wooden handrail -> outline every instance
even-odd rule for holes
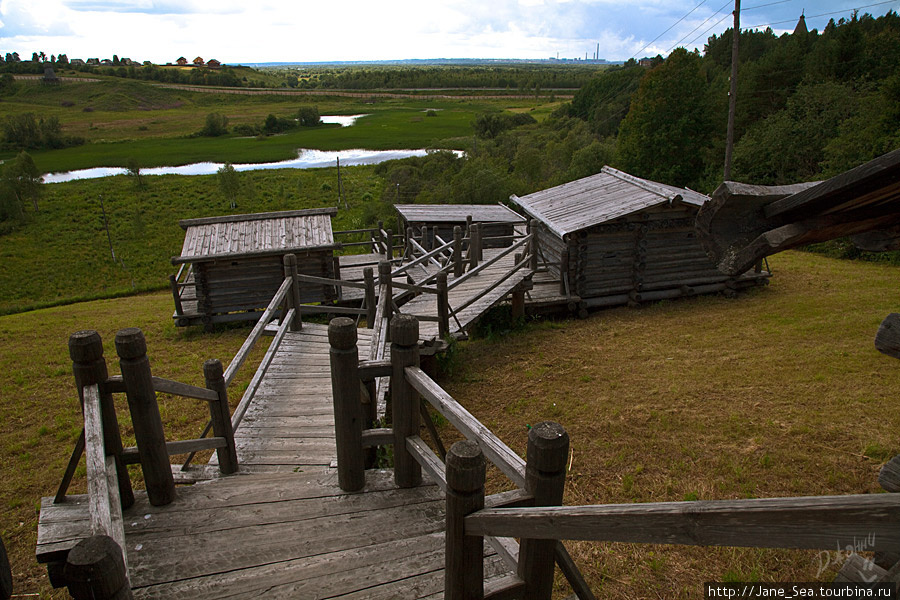
[[[408,381],[421,395],[426,400],[469,440],[477,442],[488,459],[518,487],[525,487],[525,461],[453,398],[418,367],[406,367],[405,372]]]
[[[115,540],[122,550],[127,574],[128,564],[121,504],[118,487],[115,483],[117,476],[114,456],[107,456],[104,447],[99,388],[98,383],[83,387],[84,399],[85,448],[89,504],[89,513],[91,517],[91,535],[106,535]]]
[[[515,250],[529,242],[533,238],[530,235],[523,238],[516,243],[499,253],[490,259],[482,262],[476,267],[468,271],[448,285],[448,289],[452,289],[464,281],[497,262],[502,258],[511,253]]]
[[[867,550],[897,552],[900,548],[900,497],[895,494],[861,494],[844,496],[823,496],[759,499],[523,508],[487,509],[466,517],[466,534],[525,537],[536,539],[558,539],[666,544],[771,548],[827,549],[842,548],[860,539],[867,539]]]
[[[422,263],[433,258],[444,250],[452,246],[454,242],[445,243],[441,246],[427,253],[418,243],[413,240],[417,247],[426,253],[412,261],[401,266],[392,272],[392,276],[396,276],[404,273],[412,267]],[[442,266],[436,261],[434,261],[438,267]]]
[[[453,316],[455,316],[463,310],[486,295],[510,277],[517,271],[526,265],[531,261],[530,257],[527,257],[515,265],[505,274],[491,287],[483,289],[475,296],[469,299],[461,305],[457,306],[452,312]],[[488,264],[486,262],[482,264]]]
[[[292,307],[287,313],[282,321],[278,330],[261,362],[259,367],[253,378],[244,393],[232,416],[232,426],[233,430],[237,430],[249,405],[253,398],[267,370],[273,359],[275,354],[288,330],[294,314],[294,310]]]
[[[153,375],[152,380],[155,392],[163,393],[207,401],[213,402],[218,400],[218,395],[209,389],[159,377]],[[121,375],[109,377],[103,385],[105,390],[111,393],[122,393],[126,391],[124,380]]]
[[[224,374],[226,386],[230,385],[234,378],[239,368],[242,366],[250,352],[272,318],[285,296],[292,283],[287,277],[285,279],[261,317],[257,322],[250,334],[228,366]]]

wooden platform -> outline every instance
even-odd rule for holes
[[[442,598],[444,553],[444,496],[435,484],[411,489],[397,489],[390,472],[368,471],[365,492],[346,494],[338,488],[336,470],[329,466],[336,461],[327,326],[309,323],[298,333],[288,333],[236,434],[241,473],[178,489],[176,501],[166,507],[152,507],[141,491],[134,506],[123,512],[132,589],[136,598],[188,598],[192,600],[228,598]],[[91,531],[85,496],[71,496],[66,503],[54,505],[51,497],[42,500],[37,555],[44,562],[58,558]],[[499,557],[489,552],[485,557],[485,575],[498,576],[508,573]],[[372,334],[359,329],[360,354],[367,353]]]

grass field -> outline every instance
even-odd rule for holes
[[[584,321],[542,322],[513,334],[464,345],[455,376],[443,382],[452,394],[517,451],[524,453],[529,424],[551,419],[565,425],[571,438],[572,462],[567,481],[565,504],[585,504],[724,499],[879,492],[876,478],[881,464],[900,452],[900,415],[894,410],[900,387],[900,363],[877,352],[872,341],[882,318],[897,310],[896,286],[900,271],[895,267],[823,258],[791,251],[768,259],[775,273],[770,286],[732,300],[713,296],[603,311]],[[698,598],[704,581],[792,581],[829,580],[841,560],[833,553],[717,548],[713,549],[582,542],[569,545],[600,598]],[[829,568],[820,573],[820,565],[830,560]],[[504,480],[493,478],[495,490]]]
[[[4,113],[9,114],[31,112],[42,117],[56,116],[62,125],[64,134],[84,137],[88,144],[72,148],[32,153],[38,168],[45,172],[56,172],[98,166],[123,166],[129,158],[135,158],[142,167],[188,164],[197,161],[266,162],[293,158],[298,147],[331,150],[355,148],[383,149],[437,147],[462,149],[464,140],[472,136],[472,123],[477,115],[488,110],[508,109],[534,111],[539,119],[557,105],[548,98],[534,100],[512,99],[376,99],[317,96],[242,95],[188,92],[136,81],[109,79],[94,83],[72,83],[49,88],[35,84],[21,84],[15,94],[3,98]],[[295,116],[300,106],[317,105],[321,114],[371,114],[352,127],[322,126],[259,139],[239,137],[233,134],[218,138],[187,137],[203,128],[207,113],[218,112],[228,117],[230,126],[241,124],[261,125],[269,113],[283,118]],[[424,118],[428,109],[436,110],[436,117]],[[7,158],[15,154],[7,150],[0,158]]]
[[[760,497],[879,492],[875,480],[881,463],[900,451],[900,416],[892,410],[900,389],[900,365],[875,351],[872,340],[882,318],[896,309],[897,266],[835,260],[791,251],[769,259],[775,275],[769,287],[731,299],[714,296],[596,312],[587,320],[536,322],[518,331],[460,345],[453,372],[442,385],[516,450],[524,453],[528,425],[547,419],[562,422],[571,436],[573,452],[565,499],[567,504]],[[0,317],[0,459],[4,463],[0,532],[11,553],[17,594],[50,593],[45,575],[33,558],[39,497],[53,494],[81,423],[65,344],[69,333],[86,327],[100,330],[112,373],[118,372],[112,342],[115,331],[130,325],[145,329],[154,374],[201,385],[201,364],[207,358],[233,356],[247,330],[233,329],[209,335],[173,330],[169,294],[156,294],[90,302]],[[704,580],[804,581],[831,577],[837,560],[832,551],[828,569],[819,573],[821,555],[814,552],[684,548],[614,544],[576,543],[569,547],[601,598],[697,598]],[[194,437],[206,419],[197,403],[162,398],[166,432],[172,439]],[[497,490],[503,483],[493,474],[490,484]]]

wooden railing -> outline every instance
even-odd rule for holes
[[[479,452],[483,452],[520,489],[484,497],[482,488],[483,507],[530,506],[545,500],[546,489],[529,478],[527,464],[419,368],[418,337],[418,321],[410,315],[397,315],[390,321],[391,359],[359,361],[356,329],[351,318],[332,319],[329,332],[339,484],[344,491],[357,491],[365,487],[365,449],[374,446],[393,445],[395,482],[401,487],[413,487],[422,483],[422,469],[447,493],[447,509],[461,497],[470,498],[471,492],[454,491],[455,480],[440,457],[418,435],[423,420],[441,454],[443,445],[422,403],[423,398],[462,433]],[[518,576],[506,578],[487,587],[490,594],[513,594],[521,592],[539,574],[547,580],[546,552],[535,552],[525,545],[522,552],[513,538],[496,536],[488,538],[498,554]],[[392,428],[365,429],[361,417],[360,382],[370,382],[380,378],[389,379],[391,383]],[[582,600],[593,598],[587,585],[562,544],[556,541],[536,545],[548,552],[551,583],[554,558]],[[460,557],[471,551],[470,544],[450,532],[460,532],[463,521],[448,521],[447,573],[456,573],[460,564],[481,563],[482,551],[474,552],[479,560],[460,563]],[[466,571],[466,577],[484,586],[477,570]],[[455,455],[452,449],[447,455],[448,466]],[[565,448],[562,461],[564,469],[567,452]],[[445,594],[451,593],[449,579]]]

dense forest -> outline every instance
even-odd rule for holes
[[[730,30],[709,39],[702,54],[678,49],[648,69],[631,62],[598,73],[548,119],[538,124],[519,119],[493,119],[506,127],[477,127],[465,159],[444,153],[379,166],[387,180],[381,211],[391,202],[497,202],[595,173],[605,164],[660,182],[711,192],[723,178],[732,35]],[[793,33],[777,36],[771,31],[741,31],[733,179],[750,183],[781,184],[824,179],[900,146],[900,18],[892,11],[877,19],[867,14],[830,22],[823,31],[808,31],[802,19]]]

